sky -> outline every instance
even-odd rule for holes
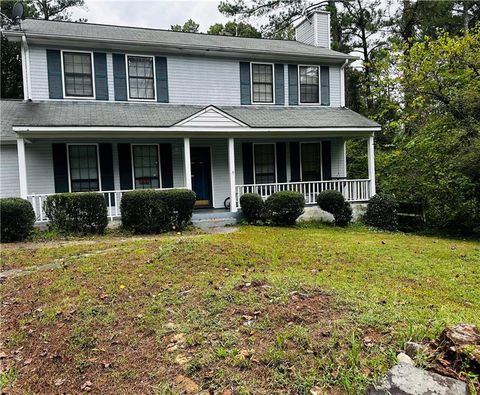
[[[217,10],[219,0],[108,0],[85,0],[86,9],[82,9],[78,8],[72,9],[72,19],[85,18],[92,23],[114,24],[118,25],[148,27],[153,28],[170,29],[171,25],[178,24],[182,24],[190,18],[199,23],[201,32],[206,32],[210,25],[218,22],[224,23],[228,20]]]

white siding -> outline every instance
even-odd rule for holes
[[[296,41],[309,45],[321,47],[329,48],[330,34],[329,18],[330,18],[329,14],[324,12],[315,12],[298,25],[295,30],[295,35]]]
[[[341,107],[341,90],[340,75],[341,73],[340,66],[331,65],[329,70],[330,90],[330,107]]]
[[[339,178],[346,177],[345,160],[345,155],[344,144],[343,139],[331,139],[331,160],[332,170],[331,168],[333,178]]]
[[[296,41],[310,45],[315,45],[315,36],[314,29],[315,31],[314,21],[312,17],[308,18],[310,19],[306,19],[298,25],[295,31],[295,37]]]
[[[29,194],[55,193],[52,156],[52,147],[51,143],[45,142],[35,142],[31,144],[26,144],[26,156],[27,178],[27,189]]]
[[[1,171],[0,176],[0,197],[16,197],[20,196],[19,177],[17,153],[17,149],[16,144],[8,145],[0,145],[0,167]]]
[[[191,104],[236,105],[240,105],[240,83],[239,60],[217,59],[210,58],[169,56],[167,60],[168,70],[169,102],[173,104]]]
[[[31,92],[32,100],[42,100],[49,99],[48,78],[47,60],[46,53],[46,49],[42,47],[30,46],[29,49],[30,56]]]
[[[113,66],[113,60],[112,55],[111,53],[107,53],[107,78],[108,88],[109,100],[114,102],[115,98],[114,87]]]
[[[210,109],[207,111],[202,113],[187,121],[188,122],[181,123],[181,126],[186,127],[237,127],[242,124],[232,120],[225,115],[216,111]]]
[[[284,83],[285,101],[285,106],[289,106],[289,83],[288,64],[284,64]]]

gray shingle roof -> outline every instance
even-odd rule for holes
[[[28,37],[34,35],[39,35],[55,37],[61,36],[74,39],[92,39],[100,41],[115,41],[121,43],[135,42],[149,44],[157,46],[171,46],[191,48],[238,52],[245,52],[268,53],[274,55],[293,55],[313,57],[317,56],[336,59],[356,58],[343,53],[324,48],[307,45],[294,41],[266,39],[245,38],[226,36],[220,36],[204,34],[175,32],[166,30],[95,24],[26,19],[22,22],[22,27]]]
[[[130,127],[134,128],[149,127],[170,127],[205,108],[205,106],[160,104],[130,103],[84,101],[53,101],[31,102],[12,100],[2,100],[0,104],[1,124],[1,138],[6,139],[12,139],[16,137],[11,126],[43,126],[72,127],[91,126]],[[326,127],[337,128],[360,127],[371,128],[380,125],[346,108],[314,107],[242,106],[220,106],[219,109],[253,128],[319,128]]]

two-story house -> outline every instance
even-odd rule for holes
[[[233,213],[239,208],[239,197],[245,192],[259,192],[265,197],[278,190],[295,190],[304,193],[307,204],[314,204],[317,193],[326,189],[338,189],[350,202],[365,202],[375,193],[373,134],[380,126],[345,107],[345,68],[354,57],[330,49],[329,13],[314,11],[296,26],[296,41],[244,38],[185,33],[153,29],[26,19],[19,25],[4,32],[9,40],[21,42],[25,100],[19,101],[4,100],[1,104],[1,196],[20,196],[32,202],[39,221],[46,221],[41,205],[47,195],[59,192],[99,191],[106,195],[110,218],[118,217],[122,193],[131,189],[186,187],[196,191],[198,207],[222,208],[227,205]],[[369,160],[369,179],[348,180],[346,170],[346,139],[364,136]]]

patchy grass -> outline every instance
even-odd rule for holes
[[[88,387],[95,393],[131,393],[172,394],[181,392],[183,383],[190,378],[202,389],[222,392],[227,387],[235,394],[307,393],[316,384],[329,393],[359,394],[390,367],[405,341],[435,337],[446,324],[465,322],[480,325],[480,244],[476,242],[376,232],[357,226],[346,229],[304,226],[294,229],[243,227],[237,232],[224,235],[171,236],[139,239],[99,239],[99,243],[30,245],[29,249],[12,245],[2,251],[2,258],[11,267],[22,266],[30,250],[29,264],[38,264],[50,259],[77,257],[72,264],[59,269],[6,280],[2,287],[2,341],[5,354],[0,382],[11,393],[80,393]],[[91,248],[103,253],[78,256]]]

